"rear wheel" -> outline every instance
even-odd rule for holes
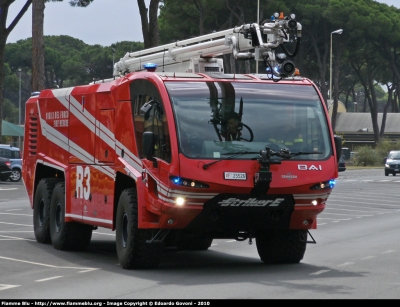
[[[93,227],[89,225],[71,222],[65,222],[65,182],[60,182],[55,186],[51,201],[50,212],[50,232],[51,238],[54,248],[61,250],[85,250],[90,243]]]
[[[298,263],[302,260],[306,249],[307,239],[307,230],[269,230],[261,233],[256,236],[256,244],[258,253],[261,259],[264,263],[271,264]]]
[[[11,176],[10,174],[9,180],[12,182],[17,182],[21,180],[21,170],[18,168],[13,168],[12,171]]]
[[[54,187],[58,180],[54,178],[45,178],[40,181],[36,189],[33,205],[33,220],[34,232],[37,242],[42,243],[51,243],[50,232],[50,219],[49,221],[51,199]]]
[[[147,243],[148,239],[150,241],[152,237],[152,231],[150,230],[138,228],[138,213],[137,194],[135,188],[129,188],[122,192],[119,199],[116,217],[116,246],[118,258],[121,265],[124,269],[144,269],[157,267],[159,263],[162,251],[163,245],[154,243]]]

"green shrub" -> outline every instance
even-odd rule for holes
[[[366,145],[364,146],[360,146],[354,149],[357,153],[356,152],[355,159],[355,165],[360,166],[368,166],[366,165],[372,166],[376,164],[382,163],[382,159],[380,161],[376,154],[374,149],[370,146]]]
[[[354,150],[356,153],[353,159],[354,165],[359,166],[371,166],[378,165],[380,166],[384,164],[384,160],[388,154],[392,150],[400,150],[400,140],[397,140],[394,142],[387,138],[382,138],[380,142],[376,144],[375,148],[367,145],[361,146],[356,147]]]

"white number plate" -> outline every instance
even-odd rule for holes
[[[224,178],[227,180],[246,180],[247,178],[247,177],[246,173],[227,172],[224,173]]]

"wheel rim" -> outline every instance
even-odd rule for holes
[[[55,219],[56,231],[58,233],[60,232],[61,226],[61,206],[59,202],[56,205]]]
[[[124,214],[122,218],[122,244],[125,249],[127,245],[128,235],[128,217],[125,211]]]
[[[13,170],[10,176],[10,179],[15,180],[13,181],[18,181],[20,178],[20,172],[17,170]]]
[[[38,221],[41,228],[43,226],[44,218],[44,207],[45,207],[43,199],[41,199],[39,204]]]

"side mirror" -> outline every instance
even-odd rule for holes
[[[151,131],[147,131],[143,133],[142,146],[143,153],[146,159],[147,159],[154,162],[153,163],[154,167],[157,167],[157,161],[154,157],[154,153],[155,139],[154,133]]]
[[[342,149],[342,138],[339,136],[335,135],[334,137],[335,149],[337,159],[337,163],[339,163],[340,158]]]

